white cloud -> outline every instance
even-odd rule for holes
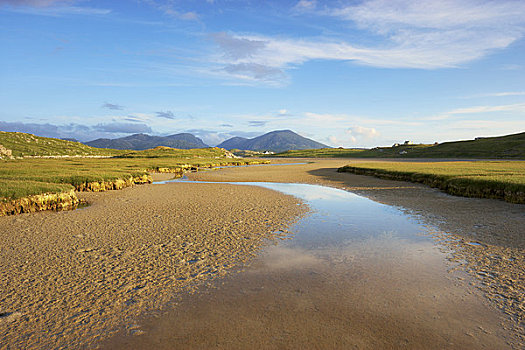
[[[187,12],[181,13],[179,17],[182,19],[187,20],[196,20],[200,17],[199,16],[196,12],[190,11],[191,12]]]
[[[97,8],[78,6],[68,5],[69,3],[73,3],[76,1],[65,1],[43,0],[26,0],[22,1],[0,0],[0,5],[8,5],[2,9],[12,12],[34,15],[50,16],[55,17],[70,15],[106,15],[112,12],[111,10],[102,8]]]
[[[255,63],[240,63],[236,64],[229,64],[225,66],[223,70],[228,73],[242,79],[251,80],[253,79],[258,80],[267,80],[271,81],[273,80],[277,80],[282,77],[284,77],[284,73],[279,68],[273,67],[267,65]]]
[[[224,141],[233,137],[237,136],[249,138],[260,135],[260,132],[233,131],[225,132],[219,132],[206,129],[188,129],[182,131],[189,132],[202,139],[205,144],[212,146],[218,145]]]
[[[177,4],[173,1],[168,1],[146,0],[141,0],[168,16],[178,19],[185,20],[199,20],[199,13],[192,11],[181,11],[176,8]]]
[[[448,115],[467,114],[485,113],[494,112],[506,112],[510,111],[515,112],[525,112],[525,103],[519,103],[521,104],[498,105],[493,106],[489,105],[481,106],[477,106],[462,108],[455,109],[447,113]]]
[[[308,112],[304,113],[304,114],[309,122],[321,122],[326,124],[327,123],[338,123],[347,119],[349,117],[344,115],[324,114]]]
[[[180,12],[170,7],[163,7],[161,10],[167,15],[178,19],[187,20],[195,20],[199,19],[199,17],[197,13],[192,11],[188,12]]]
[[[123,110],[124,108],[125,107],[117,104],[105,102],[105,103],[100,107],[105,108],[112,110]]]
[[[145,124],[132,123],[114,122],[111,123],[103,123],[93,126],[93,130],[107,133],[118,134],[125,133],[123,134],[146,133],[152,133],[152,128]]]
[[[157,117],[159,118],[172,119],[172,120],[177,118],[173,112],[168,110],[169,111],[163,111],[155,112]]]
[[[341,136],[329,135],[327,139],[329,145],[335,147],[344,147],[355,146],[358,142],[357,138],[351,135],[346,134],[348,135]]]
[[[372,0],[341,8],[318,11],[314,9],[315,2],[301,1],[295,5],[323,16],[330,16],[342,20],[364,32],[365,36],[373,35],[379,38],[376,45],[364,46],[342,39],[345,33],[339,33],[338,40],[326,37],[300,38],[269,37],[260,35],[230,34],[222,33],[213,37],[224,54],[213,59],[228,68],[227,72],[234,74],[238,72],[231,67],[241,67],[246,74],[236,74],[240,78],[262,80],[270,80],[281,79],[279,72],[284,72],[310,60],[328,60],[351,61],[359,64],[387,68],[407,68],[432,69],[454,67],[485,56],[495,50],[503,49],[524,36],[525,30],[525,1],[447,0],[438,1],[430,0],[414,1],[404,0]],[[246,73],[251,66],[257,69],[255,74]]]
[[[26,6],[43,7],[51,6],[57,4],[61,4],[74,2],[71,0],[0,0],[0,5],[22,6]]]
[[[239,59],[249,57],[256,52],[256,51],[265,47],[265,42],[260,40],[254,40],[245,38],[241,38],[235,37],[224,32],[220,32],[218,33],[213,33],[211,36],[214,41],[219,45],[224,52],[225,56],[235,60],[235,59]]]
[[[434,120],[434,121],[450,119],[454,117],[457,118],[464,116],[474,115],[488,113],[494,113],[501,112],[499,113],[513,112],[514,114],[518,114],[525,113],[525,103],[517,103],[519,104],[496,105],[485,105],[457,108],[441,114],[422,118],[419,119],[424,120]]]
[[[74,138],[83,141],[87,141],[102,137],[109,138],[113,138],[128,134],[145,132],[150,134],[152,130],[149,125],[140,123],[113,122],[107,123],[101,123],[94,125],[87,125],[70,122],[66,124],[62,124],[11,122],[6,122],[0,121],[0,129],[6,131],[31,133],[39,136],[59,138]],[[69,118],[70,120],[77,118]],[[61,119],[60,117],[55,119]]]
[[[337,137],[332,135],[330,135],[329,137],[328,135],[328,140],[330,144],[335,145],[335,144],[339,144],[341,143]]]
[[[375,128],[371,128],[359,126],[354,126],[345,130],[344,133],[340,133],[333,135],[328,136],[327,140],[330,145],[335,146],[360,146],[369,145],[367,146],[375,145],[379,138],[380,134]]]
[[[478,133],[473,137],[487,135],[501,135],[519,133],[525,131],[525,123],[519,121],[491,120],[461,120],[450,123],[444,133],[455,130],[454,129]]]
[[[315,0],[301,0],[297,2],[293,9],[300,12],[306,11],[310,11],[314,10],[317,6],[317,1]]]
[[[261,79],[273,76],[280,79],[284,70],[293,68],[307,61],[314,60],[329,60],[352,61],[366,65],[388,68],[415,68],[428,69],[452,67],[485,56],[490,50],[505,48],[520,37],[519,35],[495,38],[495,34],[481,35],[477,40],[459,31],[455,31],[439,35],[427,34],[401,33],[396,36],[397,45],[383,48],[359,48],[345,42],[337,42],[326,39],[322,40],[280,39],[258,36],[231,36],[238,42],[247,41],[261,43],[257,49],[236,58],[223,56],[215,60],[219,63],[225,64],[225,71],[233,74],[239,71],[248,72],[253,70],[253,74],[243,76]]]
[[[357,136],[366,138],[371,139],[378,137],[380,135],[375,128],[370,128],[358,126],[354,126],[356,127],[352,127],[347,130],[347,133],[352,135],[353,137],[357,137]]]
[[[136,112],[134,114],[133,112],[133,117],[135,117],[145,121],[151,120],[155,118],[156,117],[152,114]]]
[[[371,28],[378,32],[392,32],[402,28],[414,29],[418,28],[437,29],[441,30],[455,28],[487,28],[494,25],[509,26],[516,24],[523,24],[523,13],[525,6],[523,2],[514,0],[506,1],[464,0],[442,0],[438,1],[432,0],[372,0],[332,10],[331,14],[352,21],[365,28]]]
[[[513,92],[502,92],[486,93],[467,96],[464,98],[468,98],[487,97],[498,97],[517,96],[525,96],[525,91],[515,91]]]
[[[523,69],[523,66],[516,64],[505,64],[500,68],[501,70],[510,71],[519,70]]]
[[[487,94],[484,96],[494,96],[498,97],[507,96],[525,96],[525,91],[520,91],[522,92],[501,92],[497,93]]]

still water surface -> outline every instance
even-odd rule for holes
[[[460,271],[449,273],[450,264],[433,237],[437,230],[420,222],[397,208],[379,203],[340,189],[308,184],[262,183],[228,183],[230,184],[260,186],[298,197],[310,206],[312,211],[291,227],[291,238],[269,246],[242,272],[218,282],[215,286],[183,299],[179,305],[160,319],[144,321],[144,335],[117,338],[111,347],[146,348],[152,344],[159,348],[298,348],[332,348],[495,349],[507,348],[506,335],[500,326],[501,314],[485,304],[482,297],[468,283],[469,277]]]

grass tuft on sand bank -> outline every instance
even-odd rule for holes
[[[375,162],[353,163],[338,169],[339,172],[348,172],[360,175],[369,175],[381,178],[422,183],[442,190],[450,194],[469,197],[501,199],[508,202],[525,204],[525,161],[457,161],[455,162]]]
[[[103,158],[42,158],[16,159],[0,161],[0,203],[6,203],[38,195],[64,193],[72,190],[81,191],[101,191],[121,189],[132,185],[151,182],[150,172],[182,173],[187,170],[196,170],[200,168],[210,168],[220,166],[268,163],[268,161],[254,159],[250,160],[231,158],[229,152],[218,148],[187,150],[162,148],[146,151],[131,151],[121,157]],[[8,214],[0,212],[0,216]]]

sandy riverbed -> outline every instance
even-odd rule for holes
[[[203,184],[173,184],[169,185],[147,185],[104,193],[86,193],[80,194],[92,204],[88,208],[66,212],[47,212],[0,218],[0,292],[0,349],[36,348],[41,349],[68,348],[90,348],[119,327],[133,327],[135,317],[149,310],[158,310],[176,295],[194,289],[211,275],[223,276],[240,263],[251,259],[266,238],[275,237],[272,232],[282,230],[306,210],[296,198],[260,188]]]
[[[490,301],[490,305],[499,308],[513,320],[511,324],[518,348],[525,345],[525,233],[523,224],[525,220],[525,206],[496,200],[459,197],[445,194],[438,190],[422,185],[399,181],[391,181],[372,177],[336,172],[337,168],[353,161],[346,159],[311,159],[309,164],[274,167],[255,167],[243,169],[231,169],[191,174],[191,179],[213,181],[256,181],[309,183],[342,188],[382,203],[397,207],[427,224],[439,229],[434,239],[441,242],[441,249],[449,254],[449,260],[453,269],[468,271],[475,279],[469,283],[477,287]],[[305,162],[305,159],[284,159],[273,161],[286,163]]]
[[[271,166],[263,166],[221,170],[193,173],[189,175],[191,179],[197,180],[218,181],[290,182],[307,183],[343,188],[382,203],[403,208],[415,214],[424,215],[426,219],[433,219],[445,231],[453,231],[461,234],[468,238],[481,241],[488,244],[494,244],[506,247],[525,249],[525,234],[523,228],[523,223],[525,219],[525,206],[508,203],[502,201],[452,196],[424,185],[400,181],[393,181],[347,173],[337,173],[336,169],[353,161],[346,159],[313,159],[309,160],[301,159],[275,159],[273,163],[287,163],[311,161],[313,163],[301,165],[289,165],[281,167]],[[359,162],[366,162],[371,160],[359,160]]]
[[[294,272],[281,272],[273,278],[257,273],[260,260],[254,259],[254,270],[242,278],[226,273],[239,262],[250,261],[272,231],[284,228],[305,211],[295,198],[260,188],[214,184],[178,184],[140,186],[125,190],[98,194],[82,194],[93,204],[89,208],[72,212],[42,213],[0,218],[1,249],[0,253],[2,298],[0,302],[0,343],[5,348],[71,348],[99,344],[106,348],[173,348],[177,341],[190,347],[241,348],[248,342],[258,348],[272,347],[304,348],[305,344],[314,344],[314,348],[375,348],[379,347],[432,348],[505,348],[508,340],[518,349],[522,340],[510,337],[523,330],[517,322],[506,322],[523,314],[523,251],[525,243],[522,227],[525,217],[524,207],[494,200],[453,197],[424,186],[335,172],[337,167],[347,164],[348,160],[317,160],[314,164],[273,167],[237,168],[191,174],[192,179],[219,181],[260,181],[313,183],[344,188],[383,203],[396,206],[455,236],[460,240],[443,244],[443,249],[452,249],[450,260],[464,261],[461,266],[451,262],[449,267],[472,269],[472,274],[496,269],[501,274],[478,280],[480,289],[465,285],[455,276],[437,278],[426,288],[414,285],[411,276],[425,273],[430,279],[432,270],[419,270],[417,256],[400,257],[398,270],[385,269],[379,260],[376,266],[351,265],[352,269],[335,270],[324,265],[306,264]],[[186,294],[209,276],[209,272],[225,276],[210,289],[201,283],[198,295]],[[161,309],[174,296],[182,296],[178,307],[150,316],[144,311]],[[384,275],[384,284],[366,285],[366,274]],[[254,311],[263,308],[266,318],[253,320]],[[271,261],[285,252],[266,250]],[[102,342],[115,329],[122,329],[118,336]],[[365,255],[367,250],[356,247],[353,256]],[[329,298],[323,297],[327,287],[336,292]],[[515,297],[498,300],[500,292]],[[497,305],[509,313],[508,317],[497,310]],[[436,261],[436,272],[446,268]],[[482,246],[464,244],[471,241],[479,242]],[[483,295],[493,296],[487,304]]]

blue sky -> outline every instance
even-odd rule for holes
[[[292,1],[178,0],[123,0],[113,1],[81,0],[0,0],[0,79],[0,130],[30,132],[43,136],[76,138],[84,142],[100,137],[118,137],[140,132],[163,135],[190,131],[212,146],[232,136],[252,137],[272,130],[289,129],[332,146],[370,147],[408,140],[427,143],[525,132],[525,0],[396,0],[334,1],[296,0]]]

